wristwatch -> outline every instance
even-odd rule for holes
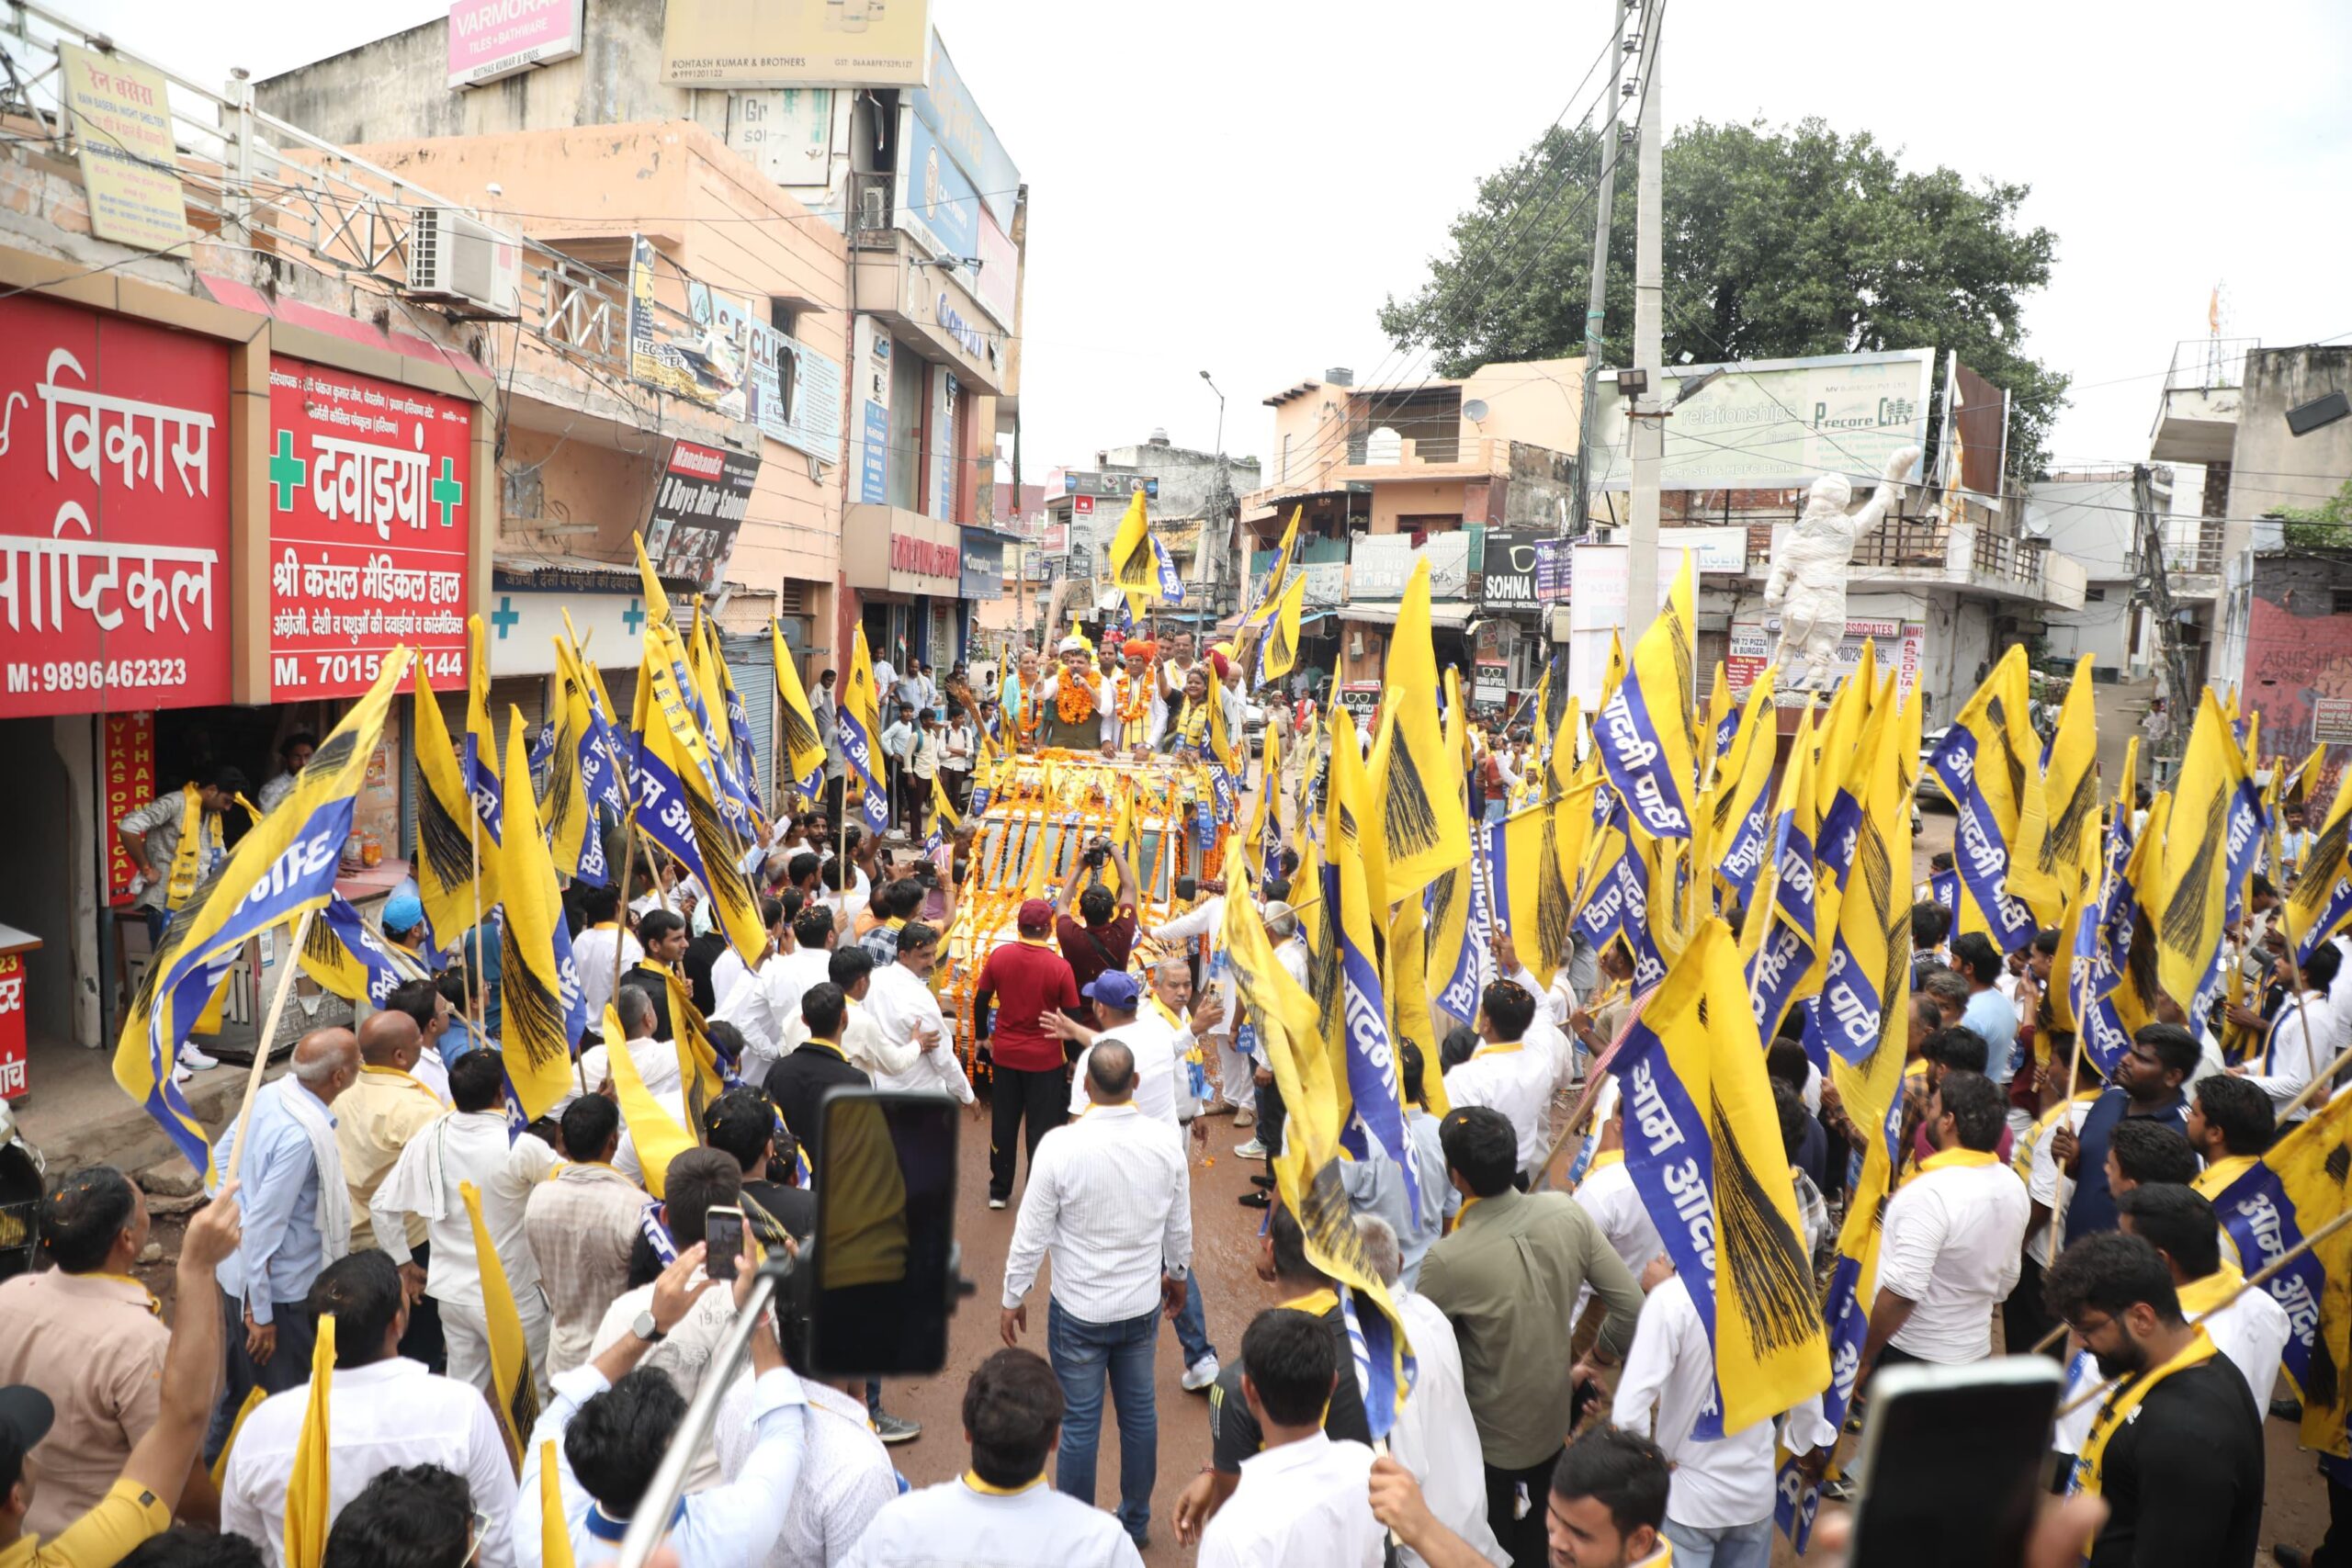
[[[631,1330],[637,1338],[648,1344],[658,1343],[666,1337],[666,1331],[660,1328],[650,1311],[641,1311],[633,1320]]]

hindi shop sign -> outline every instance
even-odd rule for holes
[[[539,64],[577,56],[582,51],[583,0],[456,0],[449,9],[447,24],[447,87],[454,89],[484,85]]]
[[[229,701],[228,350],[220,343],[21,293],[0,300],[0,491],[9,502],[0,512],[0,717],[223,704]]]
[[[704,591],[715,587],[724,572],[755,485],[760,465],[760,457],[680,440],[673,443],[670,462],[659,486],[645,534],[646,552],[662,577],[686,580]]]
[[[275,700],[360,695],[373,684],[383,655],[399,644],[417,652],[432,680],[445,690],[467,679],[469,549],[476,502],[471,465],[472,403],[279,355],[271,366],[269,457],[263,472],[270,522],[270,685]]]

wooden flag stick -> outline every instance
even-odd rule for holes
[[[224,1183],[237,1180],[247,1145],[246,1131],[254,1105],[264,1077],[275,1037],[300,967],[300,956],[316,909],[306,909],[294,928],[291,942],[255,1046],[235,1124],[236,1131]]]
[[[2221,1303],[2194,1321],[2201,1322],[2220,1314],[2248,1291],[2259,1288],[2286,1267],[2352,1222],[2352,1210],[2340,1213],[2256,1273],[2248,1277]],[[2122,1379],[2108,1379],[2062,1406],[2058,1414],[2062,1418],[2102,1395]]]

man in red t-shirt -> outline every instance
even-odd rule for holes
[[[1080,992],[1104,971],[1127,969],[1138,931],[1136,915],[1137,879],[1120,846],[1106,840],[1107,860],[1117,874],[1120,891],[1115,897],[1106,886],[1088,880],[1100,867],[1089,865],[1087,853],[1081,852],[1073,867],[1057,914],[1056,935],[1062,954],[1069,963]],[[1081,1023],[1091,1023],[1091,1013],[1076,1018]],[[1080,919],[1071,919],[1073,905]]]
[[[977,980],[974,1000],[977,1039],[990,1050],[992,1118],[989,1207],[1005,1209],[1011,1197],[1023,1119],[1027,1118],[1027,1148],[1032,1167],[1039,1140],[1065,1121],[1069,1094],[1067,1060],[1061,1041],[1040,1027],[1040,1015],[1050,1009],[1075,1009],[1080,998],[1072,967],[1048,942],[1056,912],[1045,898],[1029,898],[1017,910],[1018,942],[996,947],[985,960]]]

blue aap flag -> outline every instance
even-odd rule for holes
[[[1183,600],[1183,584],[1167,547],[1156,536],[1148,537],[1158,573],[1159,592],[1162,600],[1170,604],[1182,604]]]

